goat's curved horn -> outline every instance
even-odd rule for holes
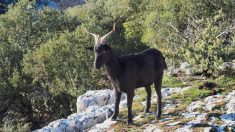
[[[113,25],[113,29],[111,31],[100,38],[100,43],[104,43],[110,35],[114,32],[115,32],[115,22]]]
[[[99,39],[99,35],[92,33],[88,32],[85,28],[85,32],[93,36],[94,36],[95,40],[96,44],[97,43]]]

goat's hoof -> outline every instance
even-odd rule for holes
[[[111,121],[117,121],[117,118],[111,118]]]
[[[117,120],[117,116],[115,115],[114,114],[111,118],[112,121],[116,121]]]
[[[155,118],[156,120],[160,120],[160,116],[156,116]]]
[[[128,125],[132,125],[133,123],[132,119],[130,120],[129,118],[127,122]]]
[[[150,113],[150,111],[149,110],[145,110],[144,113]]]

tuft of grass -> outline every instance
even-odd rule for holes
[[[181,102],[186,105],[192,102],[197,100],[208,96],[211,95],[211,91],[209,90],[203,90],[205,89],[200,90],[196,87],[192,87],[192,88],[186,90],[182,93],[180,93],[172,94],[170,97],[170,99],[177,100]]]
[[[215,80],[219,87],[234,87],[235,85],[235,77],[225,77],[221,76],[221,77],[215,79]]]
[[[165,111],[168,115],[172,115],[176,116],[180,113],[181,113],[185,111],[187,106],[189,105],[187,103],[185,104],[180,105],[175,108],[169,109]]]
[[[113,128],[114,132],[139,132],[143,131],[144,127],[143,129],[140,125],[136,124],[131,125],[127,125],[127,123],[123,121],[120,121],[117,123],[113,126],[112,125],[112,130]]]
[[[176,77],[175,77],[164,75],[163,78],[163,87],[184,87],[188,85],[184,83],[183,82],[183,81]]]
[[[132,107],[132,113],[134,116],[139,114],[144,111],[144,106],[140,103],[142,102],[133,102]],[[127,119],[128,117],[128,111],[127,107],[120,110],[119,118],[120,117],[122,119]]]
[[[119,119],[118,123],[117,123],[111,128],[116,132],[120,132],[118,131],[127,132],[135,132],[137,131],[142,132],[144,129],[143,125],[148,123],[155,119],[155,115],[145,115],[144,117],[137,120],[135,120],[133,125],[127,125],[126,120],[127,122],[128,116],[128,109],[126,108],[124,108],[120,110]],[[144,111],[144,107],[141,103],[141,100],[140,102],[135,100],[132,105],[132,110],[133,116],[136,116],[140,114]]]
[[[139,120],[136,121],[137,124],[145,124],[149,123],[154,120],[155,120],[155,115],[153,114],[145,116],[144,117],[139,119]]]

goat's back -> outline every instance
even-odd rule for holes
[[[167,68],[165,63],[165,59],[160,51],[156,49],[150,48],[148,49],[147,49],[138,53],[125,55],[119,56],[120,63],[125,65],[126,64],[130,63],[132,64],[136,64],[140,69],[143,66],[154,66],[160,68],[166,69]]]
[[[141,52],[135,54],[119,56],[119,61],[121,65],[123,73],[126,73],[122,76],[127,80],[129,80],[134,83],[135,87],[140,87],[148,85],[152,83],[157,79],[158,75],[160,75],[166,67],[165,60],[162,54],[159,50],[150,48],[152,49],[147,49]]]

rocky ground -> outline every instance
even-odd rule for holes
[[[224,95],[220,94],[216,95],[212,95],[202,99],[195,101],[191,102],[184,110],[180,109],[182,104],[169,99],[170,95],[182,94],[186,91],[191,89],[191,87],[187,87],[183,88],[166,88],[162,89],[163,101],[164,101],[163,110],[163,115],[161,120],[157,121],[154,120],[154,113],[140,113],[134,117],[135,124],[133,129],[129,125],[129,128],[121,128],[123,131],[133,130],[136,128],[141,127],[135,131],[143,131],[147,132],[154,131],[179,131],[177,132],[188,131],[235,131],[235,90],[231,92]],[[74,114],[70,115],[67,119],[62,119],[51,122],[48,126],[36,131],[67,131],[82,131],[84,130],[94,132],[111,131],[115,131],[120,128],[116,128],[123,126],[119,124],[124,124],[125,119],[121,117],[118,121],[112,121],[108,118],[112,115],[114,99],[114,92],[110,90],[100,90],[98,91],[89,91],[82,96],[78,97],[77,106],[78,111]],[[126,99],[124,95],[122,98],[121,109],[125,109],[125,103]],[[135,101],[139,100],[140,96],[136,96]],[[152,101],[154,105],[155,96],[153,96]],[[141,102],[144,108],[145,102]]]

